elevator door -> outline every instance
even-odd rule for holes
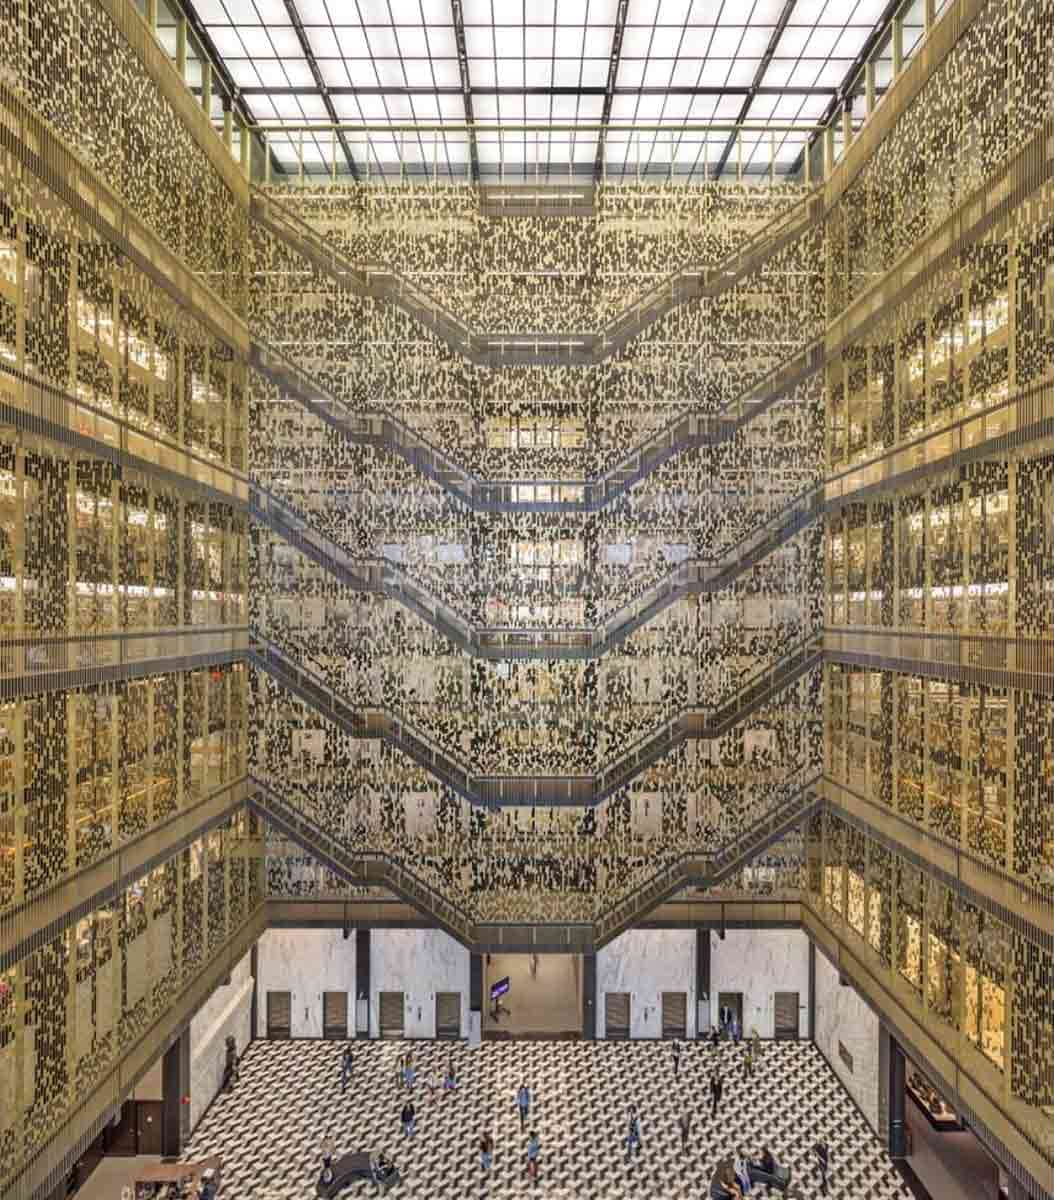
[[[345,1040],[348,1036],[348,993],[344,991],[328,991],[323,993],[323,1037],[327,1039]]]
[[[436,1013],[436,1037],[440,1039],[455,1040],[460,1038],[461,1030],[460,1022],[461,1016],[461,993],[438,992],[435,999]]]
[[[687,992],[662,992],[662,1036],[666,1038],[685,1039],[687,1035]]]
[[[287,1039],[291,1037],[291,993],[287,991],[268,991],[266,1001],[267,1037],[271,1039]]]
[[[381,1038],[402,1038],[404,1034],[404,992],[380,992],[379,997],[379,1034]]]
[[[774,998],[775,1021],[774,1026],[774,1035],[777,1040],[797,1040],[799,1036],[799,993],[776,992]]]
[[[630,993],[608,992],[605,996],[605,1035],[607,1039],[628,1039],[630,1031]]]

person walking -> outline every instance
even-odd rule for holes
[[[723,1082],[719,1071],[716,1067],[711,1073],[710,1078],[711,1112],[712,1119],[716,1115],[723,1091]]]
[[[353,1067],[353,1058],[350,1044],[347,1044],[343,1052],[341,1066],[341,1089],[343,1094],[346,1090],[347,1082],[352,1077]]]
[[[823,1142],[818,1142],[813,1148],[813,1153],[816,1157],[820,1175],[820,1193],[823,1197],[828,1195],[828,1185],[829,1155],[827,1144]]]
[[[752,1043],[753,1059],[754,1065],[760,1064],[762,1053],[761,1041],[756,1027],[752,1033]]]
[[[481,1169],[485,1177],[488,1175],[491,1169],[493,1160],[493,1139],[488,1132],[484,1132],[480,1138],[479,1145]]]
[[[681,1047],[679,1041],[674,1041],[672,1048],[673,1071],[675,1079],[679,1077],[679,1071],[681,1055]]]
[[[536,1187],[538,1183],[539,1168],[540,1140],[536,1131],[532,1130],[529,1136],[527,1146],[527,1176]]]
[[[712,1047],[716,1050],[719,1046],[720,1036],[718,1028],[714,1026],[711,1031],[710,1039]]]
[[[732,1024],[732,1040],[737,1047],[741,1039],[742,1029],[738,1017],[733,1017]]]
[[[526,1083],[521,1083],[517,1093],[517,1105],[519,1113],[521,1125],[521,1133],[525,1129],[528,1118],[531,1100],[530,1090]]]
[[[415,1133],[416,1112],[412,1100],[408,1099],[404,1105],[401,1114],[401,1120],[405,1138],[412,1138]]]
[[[415,1085],[416,1079],[416,1072],[413,1063],[413,1057],[411,1052],[406,1055],[404,1074],[404,1079],[405,1085],[408,1090],[412,1091]]]
[[[626,1161],[628,1162],[633,1155],[639,1155],[641,1148],[641,1138],[640,1123],[635,1106],[631,1106],[629,1112],[628,1129],[625,1141],[627,1150]]]
[[[686,1152],[687,1150],[691,1127],[691,1116],[690,1111],[686,1105],[681,1111],[678,1118],[678,1123],[680,1131],[682,1152]]]
[[[744,1064],[744,1080],[748,1081],[752,1078],[753,1060],[753,1053],[752,1049],[749,1045],[745,1047]]]

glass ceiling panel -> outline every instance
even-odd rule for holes
[[[308,133],[301,159],[299,132],[269,134],[274,169],[309,173],[469,176],[475,159],[481,177],[531,178],[593,175],[597,170],[701,178],[705,171],[788,174],[799,166],[809,127],[828,115],[885,8],[885,0],[795,0],[788,13],[784,0],[629,0],[619,57],[615,63],[619,0],[463,0],[459,7],[450,0],[188,0],[187,9],[204,30],[252,118],[267,124],[363,123],[380,128],[345,132],[353,166],[335,135]],[[475,130],[450,129],[443,133],[383,133],[391,124],[467,125],[463,71]],[[803,126],[803,133],[690,129],[706,123]],[[505,122],[568,126],[608,125],[605,138],[594,128],[496,131],[494,126]],[[905,52],[913,51],[923,30],[911,17],[905,23]],[[457,14],[463,19],[465,63],[458,62]]]

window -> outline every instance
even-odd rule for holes
[[[486,444],[488,449],[554,449],[563,450],[583,448],[586,443],[584,425],[580,416],[561,417],[551,413],[490,417],[486,425]]]

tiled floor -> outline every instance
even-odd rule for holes
[[[535,1195],[564,1198],[696,1200],[706,1195],[714,1163],[740,1146],[755,1154],[764,1143],[793,1172],[791,1195],[809,1199],[821,1195],[809,1148],[819,1140],[828,1141],[831,1164],[829,1195],[838,1200],[908,1200],[909,1195],[884,1150],[815,1047],[805,1042],[768,1043],[751,1080],[743,1081],[742,1047],[685,1044],[679,1079],[673,1077],[670,1042],[486,1042],[473,1050],[460,1043],[357,1042],[353,1078],[345,1095],[340,1088],[341,1043],[318,1041],[257,1042],[248,1048],[234,1092],[218,1097],[195,1133],[186,1157],[220,1154],[224,1158],[222,1200],[312,1197],[320,1165],[319,1144],[329,1134],[339,1154],[351,1150],[383,1151],[397,1163],[404,1180],[390,1195],[415,1200],[458,1200],[462,1197]],[[536,1192],[524,1178],[526,1138],[520,1130],[514,1095],[522,1080],[530,1085],[535,1101],[529,1123],[541,1136],[541,1176]],[[398,1118],[407,1092],[397,1088],[396,1057],[412,1048],[418,1070],[416,1138],[404,1140]],[[431,1069],[439,1076],[452,1053],[460,1083],[457,1092],[430,1098],[422,1080]],[[631,1102],[641,1114],[642,1154],[627,1164],[622,1143]],[[709,1119],[708,1078],[714,1060],[724,1071],[724,1098],[716,1120]],[[484,1182],[476,1147],[482,1131],[490,1130],[496,1145],[493,1170]],[[693,1121],[688,1150],[682,1153],[676,1117],[686,1105]],[[360,1183],[346,1194],[372,1195],[372,1184]]]

